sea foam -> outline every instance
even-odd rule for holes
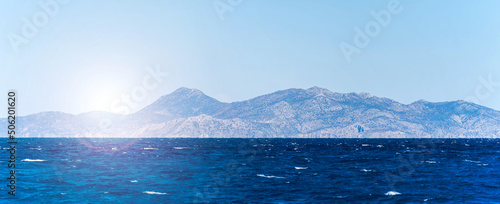
[[[401,193],[394,191],[390,191],[384,194],[390,196],[400,195]]]
[[[273,178],[280,179],[284,179],[284,177],[274,176],[269,176],[262,174],[257,174],[257,176],[267,178]]]
[[[143,193],[155,195],[165,195],[168,193],[164,193],[152,191],[144,191]]]
[[[32,162],[42,162],[47,160],[35,159],[24,159],[21,161]]]

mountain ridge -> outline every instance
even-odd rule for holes
[[[281,90],[242,101],[225,103],[206,95],[199,90],[181,87],[173,92],[163,96],[144,108],[134,113],[125,115],[96,111],[74,115],[61,112],[43,112],[19,117],[18,130],[19,137],[248,137],[281,138],[285,137],[312,138],[476,138],[500,138],[500,112],[486,107],[460,100],[434,103],[421,100],[407,104],[403,104],[388,98],[374,96],[368,93],[337,93],[317,86],[306,89],[289,89]],[[4,117],[1,122],[6,122]]]

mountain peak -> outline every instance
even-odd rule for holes
[[[206,100],[211,101],[218,101],[206,95],[201,91],[197,89],[193,89],[184,87],[180,87],[182,88],[179,88],[173,92],[167,95],[162,96],[159,100],[155,102],[166,103],[164,102],[173,103],[185,103],[189,101],[194,102],[194,101],[198,101],[198,102]]]
[[[161,97],[156,101],[138,112],[140,114],[147,114],[151,115],[151,113],[158,115],[164,118],[162,119],[168,118],[173,119],[171,118],[188,117],[195,116],[201,114],[212,114],[220,109],[224,104],[206,95],[199,90],[182,87],[169,94]]]
[[[171,93],[173,94],[194,95],[203,95],[205,94],[201,91],[197,89],[193,89],[184,87],[181,87],[179,88],[173,92]]]
[[[332,92],[327,89],[316,86],[315,86],[313,87],[312,87],[306,90],[306,91],[316,93],[314,94],[319,94],[330,93]]]
[[[415,103],[429,103],[429,102],[423,99],[419,99],[418,101],[412,102]]]

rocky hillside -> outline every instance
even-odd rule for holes
[[[212,98],[195,89],[181,88],[170,94],[162,97],[152,104],[133,114],[123,115],[101,112],[96,112],[74,115],[57,112],[45,112],[18,118],[18,137],[25,137],[268,137],[335,138],[406,138],[410,137],[455,138],[463,137],[472,138],[480,137],[487,138],[500,138],[500,112],[478,105],[463,101],[432,103],[421,100],[407,105],[385,98],[381,98],[365,93],[335,93],[323,88],[314,87],[307,89],[291,89],[279,91],[241,102],[223,103]],[[4,124],[0,130],[6,132]]]

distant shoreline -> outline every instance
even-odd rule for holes
[[[446,139],[483,139],[500,139],[500,138],[418,138],[414,137],[404,138],[332,138],[306,138],[292,137],[282,138],[284,137],[267,138],[259,137],[261,138],[239,137],[139,137],[84,137],[19,137],[16,139],[34,139],[32,138],[41,139],[62,139],[60,138],[69,139]],[[8,137],[0,137],[5,139]]]

